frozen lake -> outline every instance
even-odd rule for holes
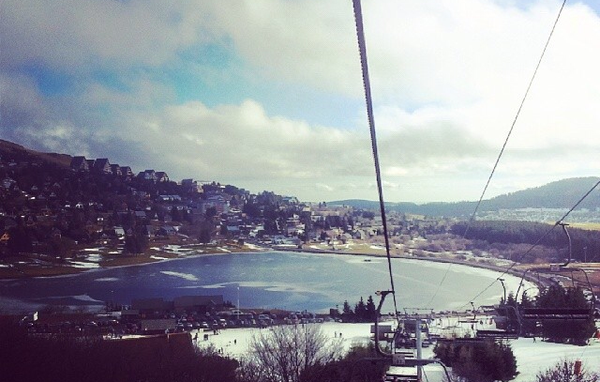
[[[167,299],[189,295],[223,295],[225,299],[244,307],[325,312],[337,306],[341,309],[345,299],[353,306],[362,296],[365,300],[377,291],[390,289],[387,259],[354,255],[339,255],[280,252],[267,252],[237,253],[222,255],[205,255],[138,266],[93,270],[76,275],[58,277],[0,281],[0,309],[5,312],[23,311],[51,304],[98,307],[108,302],[129,305],[133,299],[161,297]],[[477,306],[498,303],[503,292],[502,285],[496,281],[500,273],[482,269],[417,260],[391,259],[399,310],[405,307],[440,310],[463,310],[471,308],[470,300]],[[516,291],[520,279],[504,275],[507,291]],[[394,310],[390,306],[384,306],[383,312]]]

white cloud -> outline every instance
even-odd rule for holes
[[[169,172],[175,178],[191,177],[239,182],[318,200],[320,195],[372,196],[373,158],[363,110],[348,107],[348,115],[360,117],[355,126],[335,128],[333,122],[311,123],[279,113],[269,113],[259,94],[241,102],[224,100],[219,106],[207,99],[178,101],[178,85],[162,72],[176,68],[186,59],[181,52],[200,49],[206,44],[217,44],[235,58],[222,68],[187,62],[201,81],[215,87],[233,72],[275,91],[300,87],[308,97],[362,100],[362,86],[351,2],[343,0],[311,1],[258,0],[238,2],[211,0],[165,2],[158,0],[103,1],[93,0],[4,0],[0,22],[0,70],[2,119],[0,125],[5,138],[75,155],[116,156],[119,163],[142,167],[153,166]],[[472,0],[363,1],[381,163],[387,191],[397,200],[477,198],[509,129],[559,7],[559,0],[531,1],[519,8],[506,1]],[[512,184],[509,176],[549,181],[564,177],[595,174],[600,164],[600,114],[596,111],[600,98],[597,82],[600,53],[594,48],[600,39],[600,18],[582,3],[568,3],[498,170],[497,178]],[[27,72],[18,72],[26,64],[72,75],[75,83],[68,94],[45,94]],[[96,78],[97,71],[113,76],[119,87]],[[273,97],[303,100],[291,94],[277,94]]]
[[[355,133],[336,130],[331,128],[310,126],[303,122],[268,116],[261,105],[250,99],[239,105],[221,105],[212,109],[199,102],[191,102],[181,105],[174,105],[152,115],[137,115],[138,124],[153,124],[153,128],[147,130],[143,137],[138,135],[136,129],[127,129],[121,132],[128,139],[137,140],[140,145],[155,147],[159,144],[167,161],[181,172],[197,171],[199,176],[222,178],[261,178],[265,179],[306,178],[348,171],[348,167],[354,167],[363,172],[366,150],[361,148]]]
[[[47,64],[54,68],[68,72],[86,71],[98,65],[109,65],[113,67],[126,67],[133,64],[160,65],[171,59],[179,49],[202,40],[201,25],[192,26],[194,21],[183,16],[187,8],[184,2],[166,2],[157,0],[107,1],[81,0],[55,0],[51,2],[36,0],[5,0],[2,7],[3,15],[0,25],[0,31],[3,37],[1,42],[3,66],[27,63],[40,63]]]
[[[335,190],[335,188],[329,185],[321,183],[317,183],[315,186],[319,189],[325,191],[330,192]]]

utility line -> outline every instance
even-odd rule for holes
[[[563,0],[563,1],[543,49],[532,76],[530,80],[512,123],[498,156],[495,162],[485,185],[479,199],[463,233],[463,238],[466,238],[468,232],[474,220],[495,172],[513,131],[534,81],[550,42],[567,0]],[[430,305],[437,295],[444,282],[446,279],[452,265],[450,262],[434,294],[429,301],[427,305]]]
[[[362,12],[360,0],[353,0],[353,5],[360,57],[367,113],[376,176],[381,216],[383,225],[383,229],[390,281],[390,285],[393,297],[394,309],[395,313],[398,311],[394,284],[388,233],[384,199],[377,145],[376,134],[372,101],[370,82],[369,78],[366,45],[364,34]]]
[[[470,301],[474,301],[494,285],[498,279],[505,275],[524,257],[528,254],[536,247],[559,225],[584,201],[600,184],[600,179],[583,195],[575,205],[571,208],[549,229],[545,233],[525,252],[520,256],[505,270],[501,274],[498,278],[491,283],[474,297],[458,309],[460,309],[469,305]]]

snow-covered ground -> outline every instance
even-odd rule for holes
[[[579,346],[548,343],[528,338],[522,338],[509,341],[517,360],[519,374],[514,381],[518,382],[533,382],[537,373],[553,366],[561,360],[581,360],[586,370],[600,373],[600,340],[591,340],[589,346]],[[216,335],[208,331],[208,340],[204,340],[204,333],[199,332],[197,342],[199,347],[213,346],[225,355],[235,358],[241,357],[248,352],[250,341],[257,332],[270,329],[242,328],[220,330]],[[369,343],[371,323],[355,324],[347,323],[328,322],[321,324],[317,324],[328,337],[341,339],[345,349],[349,349],[353,344],[365,344]],[[426,381],[433,382],[442,381],[443,371],[440,366],[434,364],[426,366],[424,370]],[[433,323],[431,330],[453,330],[461,325],[454,325],[451,319],[443,319]],[[433,347],[423,348],[423,358],[433,358]],[[470,324],[460,330],[470,330]],[[195,336],[195,330],[191,336]]]

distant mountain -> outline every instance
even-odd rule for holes
[[[573,207],[600,179],[596,177],[582,177],[580,178],[571,178],[552,182],[542,186],[514,192],[482,201],[479,211],[496,211],[506,209],[537,208],[555,208],[568,209]],[[387,210],[432,216],[467,217],[472,214],[477,202],[464,202],[446,203],[438,202],[419,205],[414,203],[393,203],[389,202],[385,204]],[[327,202],[331,205],[348,205],[356,208],[371,209],[379,209],[379,202],[353,199]],[[577,208],[586,208],[592,210],[600,209],[600,189],[596,188]]]
[[[534,208],[572,208],[600,179],[597,177],[582,177],[580,178],[571,178],[549,183],[543,186],[532,188],[498,196],[485,202],[486,209],[491,210],[502,208],[506,209],[525,208],[529,207]],[[600,207],[600,189],[595,189],[581,204],[579,208],[595,209]]]

